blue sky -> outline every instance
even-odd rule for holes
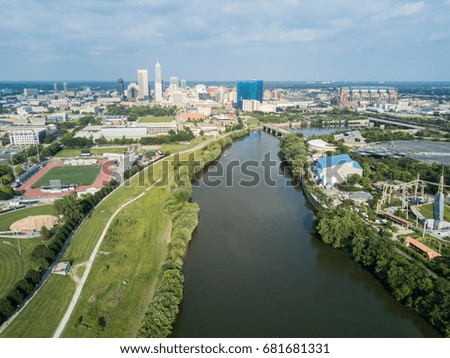
[[[153,67],[158,57],[162,66],[164,80],[173,75],[190,80],[230,80],[256,78],[270,80],[450,80],[450,0],[417,1],[377,0],[248,0],[244,1],[186,0],[38,0],[0,0],[2,18],[0,22],[0,80],[114,80],[121,76],[128,81],[136,79],[136,68],[149,68],[149,78],[154,79]]]

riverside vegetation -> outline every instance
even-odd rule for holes
[[[318,213],[316,229],[320,236],[322,241],[345,252],[354,260],[374,274],[395,299],[415,311],[442,332],[445,336],[450,337],[450,282],[445,278],[441,277],[435,278],[431,277],[421,261],[409,260],[396,251],[396,243],[381,236],[363,221],[350,203],[345,203],[335,209],[328,209]],[[298,135],[293,134],[284,136],[280,142],[280,156],[292,170],[295,178],[299,178],[306,161],[306,148],[304,139]]]

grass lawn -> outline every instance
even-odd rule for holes
[[[0,231],[6,231],[10,230],[10,225],[15,222],[21,219],[25,218],[29,216],[42,215],[56,215],[56,211],[53,205],[45,205],[41,206],[37,206],[11,211],[0,215]]]
[[[0,336],[4,338],[28,337],[32,338],[39,337],[51,337],[56,329],[68,306],[75,290],[75,283],[67,276],[52,275],[34,298],[29,303],[22,312]]]
[[[144,123],[156,123],[167,122],[171,122],[176,120],[175,117],[169,116],[165,116],[163,117],[143,117],[139,119],[139,122]]]
[[[45,174],[36,182],[32,186],[32,188],[41,187],[49,184],[50,180],[60,179],[62,184],[67,184],[88,185],[92,184],[96,179],[99,174],[102,167],[101,165],[92,165],[88,166],[69,166],[55,167],[51,169]]]
[[[105,153],[112,153],[121,154],[128,149],[125,147],[95,147],[93,148],[84,148],[68,149],[64,149],[56,154],[55,157],[63,158],[74,157],[81,157],[81,150],[90,150],[91,154],[91,156],[101,156]],[[85,157],[88,158],[90,157]]]
[[[255,118],[254,119],[253,117],[248,119],[244,122],[250,127],[248,128],[254,129],[252,128],[257,128],[258,126],[259,121]]]
[[[420,211],[425,218],[432,219],[433,217],[433,203],[429,203],[431,204],[427,204],[420,207]],[[445,205],[444,212],[444,220],[450,222],[450,210],[449,206]]]
[[[163,144],[159,150],[163,152],[163,153],[172,154],[176,152],[185,150],[193,147],[197,145],[203,141],[207,138],[197,137],[193,139],[193,140],[186,144],[181,143],[177,143]]]
[[[32,266],[30,258],[30,254],[34,247],[43,241],[39,238],[27,239],[19,240],[20,244],[21,254],[19,254],[18,244],[18,240],[10,238],[4,238],[0,237],[0,298],[5,297],[18,281],[24,278],[25,275]]]

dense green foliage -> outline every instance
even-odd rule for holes
[[[93,145],[93,141],[91,138],[77,137],[73,137],[71,134],[67,133],[61,138],[61,142],[64,146],[66,148],[80,148],[89,147]]]
[[[173,132],[168,135],[161,136],[155,137],[147,137],[141,138],[139,142],[144,145],[153,145],[171,143],[183,141],[186,142],[192,140],[195,136],[189,129],[184,131],[180,131],[177,133]]]
[[[352,158],[358,162],[363,168],[365,177],[367,177],[372,181],[397,180],[408,182],[416,179],[418,174],[420,175],[420,179],[431,182],[439,183],[443,168],[443,167],[435,163],[431,164],[423,163],[410,158],[394,158],[390,157],[376,158],[363,156],[353,153]],[[444,177],[446,185],[450,185],[450,169],[446,166],[444,166]],[[437,188],[432,188],[433,194]]]
[[[361,131],[361,133],[368,143],[373,142],[382,142],[398,140],[410,140],[417,139],[412,135],[405,131],[395,131],[381,130],[378,128],[371,128],[373,129],[368,129]]]
[[[287,165],[291,167],[294,177],[298,178],[301,176],[306,160],[307,152],[305,140],[302,134],[289,134],[282,137],[280,141],[280,149],[279,156]]]
[[[125,115],[129,117],[129,120],[135,120],[139,117],[150,116],[160,117],[169,116],[174,116],[176,113],[176,107],[163,107],[159,105],[149,106],[151,105],[143,106],[134,106],[129,108],[121,105],[117,105],[113,106],[109,106],[107,109],[107,115]]]
[[[38,146],[31,146],[24,150],[23,150],[12,157],[11,162],[12,160],[12,164],[16,165],[27,161],[27,156],[29,159],[29,157],[37,155],[38,150]],[[43,147],[42,145],[39,145],[39,151],[42,151]]]
[[[11,199],[14,195],[14,191],[11,187],[4,185],[0,185],[0,200],[4,200]]]
[[[41,150],[41,158],[44,158],[51,157],[61,150],[62,148],[61,144],[57,142],[54,143],[45,147]]]

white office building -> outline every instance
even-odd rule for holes
[[[146,69],[138,69],[138,84],[139,90],[138,99],[148,99],[149,97],[149,91],[148,74],[148,70]]]
[[[163,97],[162,77],[162,71],[159,62],[157,62],[155,66],[155,101],[158,102],[162,101]]]
[[[23,146],[36,145],[40,143],[39,138],[39,133],[34,130],[30,129],[15,129],[10,131],[10,142],[12,147],[19,146]]]

